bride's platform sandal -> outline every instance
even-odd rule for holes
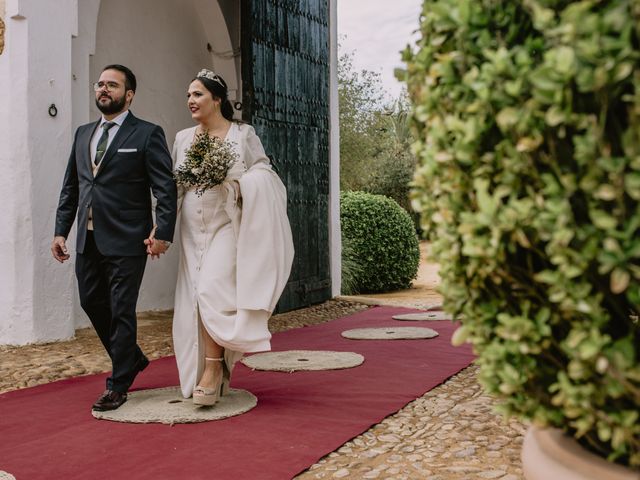
[[[220,396],[223,396],[228,394],[230,390],[230,386],[229,385],[230,381],[230,377],[231,373],[225,361],[222,364],[223,371],[222,382],[220,390]]]
[[[223,358],[215,358],[205,357],[205,361],[210,361],[212,362],[217,361],[222,362],[222,371],[220,377],[216,382],[215,386],[211,388],[207,388],[199,386],[196,386],[193,392],[193,404],[201,406],[213,406],[218,400],[221,395],[227,393],[228,389],[228,375],[226,375],[227,369]]]

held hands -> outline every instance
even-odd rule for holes
[[[58,262],[62,263],[70,258],[66,245],[65,241],[65,237],[61,236],[55,236],[52,243],[51,247],[51,251],[53,256]]]
[[[169,246],[169,242],[164,241],[155,239],[155,234],[157,227],[155,224],[148,238],[143,241],[146,246],[147,253],[152,259],[159,258],[161,254],[164,254],[167,250]]]
[[[157,226],[154,226],[148,238],[144,240],[144,244],[147,246],[147,254],[154,258],[159,258],[161,254],[165,253],[169,247],[169,243],[164,241],[155,239],[155,233]],[[65,237],[61,236],[55,236],[52,242],[51,247],[52,256],[59,262],[62,263],[70,258],[66,244]]]

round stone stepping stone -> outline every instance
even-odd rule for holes
[[[386,327],[382,328],[368,328],[354,329],[345,331],[341,334],[344,338],[359,340],[384,340],[407,339],[426,339],[438,336],[438,334],[434,329],[419,327]]]
[[[256,397],[246,390],[230,389],[229,393],[221,397],[214,406],[206,407],[197,406],[192,403],[192,399],[185,399],[182,395],[179,387],[160,388],[129,392],[127,401],[118,409],[104,412],[92,411],[94,418],[127,423],[159,423],[168,424],[204,422],[223,419],[245,413],[255,407],[257,403]]]
[[[299,350],[289,350],[291,351],[270,352],[257,354],[245,357],[240,361],[245,365],[253,370],[295,372],[296,371],[307,371],[330,370],[352,368],[361,365],[364,361],[364,357],[359,354],[351,352],[325,351]]]
[[[447,320],[451,322],[452,318],[444,312],[438,311],[429,311],[425,312],[393,315],[392,318],[396,320],[409,321],[440,321]]]

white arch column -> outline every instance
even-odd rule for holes
[[[339,296],[341,292],[341,265],[342,249],[340,219],[340,149],[339,126],[338,69],[338,58],[337,11],[337,0],[329,0],[330,58],[329,103],[330,112],[329,117],[329,150],[330,174],[329,227],[330,261],[331,280],[332,284],[331,288],[332,296]]]
[[[214,0],[193,0],[207,42],[211,47],[209,54],[210,68],[225,79],[229,92],[229,97],[232,102],[242,98],[241,91],[240,65],[236,60],[240,55],[240,48],[239,39],[232,39],[227,21],[232,21],[240,22],[240,16],[225,19],[222,9],[218,1]],[[239,5],[237,11],[239,15]]]
[[[73,336],[72,303],[72,286],[73,274],[70,264],[60,265],[51,258],[50,245],[53,236],[55,211],[60,187],[60,174],[67,162],[72,133],[71,94],[71,38],[76,29],[77,0],[60,0],[55,2],[55,8],[49,8],[50,3],[42,0],[5,0],[5,48],[0,58],[0,144],[0,194],[3,198],[0,213],[3,240],[0,254],[0,344],[17,344],[65,338]]]

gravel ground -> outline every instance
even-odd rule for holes
[[[76,331],[75,338],[68,341],[22,346],[0,346],[0,393],[50,382],[56,380],[77,376],[104,372],[111,370],[111,363],[93,329],[85,328]],[[276,332],[324,322],[369,308],[367,305],[342,300],[331,300],[322,304],[290,312],[275,315],[270,319],[269,327],[272,332]],[[142,349],[150,360],[173,355],[171,332],[172,311],[138,313],[138,340]]]

